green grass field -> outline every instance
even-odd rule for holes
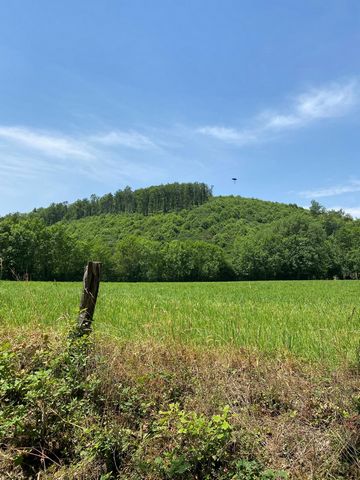
[[[102,283],[95,315],[96,330],[126,340],[140,340],[153,339],[160,342],[180,342],[207,347],[225,347],[229,348],[248,347],[267,352],[289,352],[310,360],[322,360],[336,364],[355,359],[360,343],[360,283],[355,281],[290,281],[286,282],[202,283]],[[3,327],[41,325],[68,329],[70,321],[76,318],[81,288],[81,283],[50,283],[0,282],[0,322]]]

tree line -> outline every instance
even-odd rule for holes
[[[113,194],[109,193],[102,196],[92,195],[90,198],[80,199],[70,204],[66,202],[58,203],[52,203],[49,207],[36,209],[32,213],[33,216],[43,219],[46,225],[52,225],[62,220],[77,220],[81,218],[102,214],[115,213],[138,213],[144,215],[149,215],[155,213],[164,213],[186,209],[201,205],[207,201],[212,197],[212,191],[205,183],[174,183],[133,190],[128,186],[122,190],[120,189]]]
[[[88,259],[103,261],[103,279],[111,281],[193,281],[299,279],[360,278],[360,221],[353,219],[341,211],[327,211],[314,201],[309,211],[295,206],[238,197],[214,197],[200,206],[173,212],[145,215],[141,213],[104,214],[71,221],[62,221],[49,225],[40,216],[16,214],[0,219],[0,273],[3,279],[22,279],[28,277],[34,280],[81,280],[84,265]]]

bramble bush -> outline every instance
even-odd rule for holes
[[[146,400],[136,387],[124,383],[110,391],[105,386],[104,371],[105,361],[96,355],[90,337],[69,339],[55,346],[45,338],[21,344],[2,343],[0,350],[0,473],[5,473],[14,479],[40,478],[45,479],[95,479],[106,480],[119,478],[131,480],[149,479],[258,480],[285,478],[285,473],[265,469],[255,457],[246,434],[232,425],[232,417],[229,407],[224,407],[219,414],[208,417],[200,413],[183,410],[178,403],[169,403],[167,409],[159,409],[157,405]]]

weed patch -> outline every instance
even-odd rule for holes
[[[285,473],[267,470],[255,448],[250,448],[249,434],[235,423],[229,405],[216,414],[210,415],[181,407],[179,403],[169,403],[169,397],[176,397],[185,403],[186,389],[183,393],[170,374],[165,376],[168,395],[158,396],[144,393],[154,379],[154,375],[143,375],[142,381],[134,382],[128,376],[109,384],[111,369],[106,369],[107,358],[100,355],[88,337],[82,338],[63,339],[59,342],[50,341],[45,335],[26,343],[2,342],[0,354],[0,471],[14,479],[44,478],[77,479],[200,479],[236,480],[241,479],[285,478]],[[252,475],[243,477],[246,468],[250,469]],[[158,382],[164,382],[163,373]]]

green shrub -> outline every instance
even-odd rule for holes
[[[169,410],[160,412],[161,417],[154,427],[155,435],[167,440],[168,446],[162,454],[155,459],[156,470],[165,478],[180,478],[186,475],[196,475],[200,478],[216,478],[217,472],[221,473],[226,468],[230,455],[232,428],[229,422],[229,407],[225,407],[222,413],[208,419],[203,415],[192,412],[187,412],[180,409],[179,404],[169,404]]]
[[[14,462],[22,467],[24,471],[29,474],[58,463],[70,463],[83,461],[85,457],[92,460],[101,459],[106,469],[111,468],[115,460],[113,455],[115,451],[121,451],[121,436],[103,418],[97,395],[99,380],[88,368],[91,357],[88,351],[92,348],[88,339],[75,339],[68,343],[66,348],[56,353],[46,346],[39,348],[34,352],[26,351],[14,352],[9,344],[3,344],[0,353],[0,441],[6,450],[14,452]]]
[[[250,441],[246,442],[244,433],[235,431],[231,423],[231,416],[229,406],[224,407],[220,414],[209,417],[192,411],[188,412],[180,408],[178,403],[169,404],[169,410],[160,412],[160,418],[153,424],[151,433],[141,446],[137,453],[138,459],[136,465],[141,479],[147,472],[153,475],[149,478],[164,479],[171,479],[236,480],[244,479],[249,480],[258,480],[287,478],[285,473],[268,470],[264,470],[258,461],[238,461],[240,455],[251,456],[249,449]],[[251,439],[253,444],[255,439]]]
[[[243,460],[236,463],[236,474],[232,478],[232,480],[277,480],[284,479],[288,478],[287,474],[282,471],[277,471],[270,469],[263,469],[259,463],[255,461],[249,461]]]
[[[169,403],[166,410],[159,410],[159,406],[144,395],[143,387],[121,382],[109,390],[109,379],[104,378],[106,363],[96,356],[90,338],[73,338],[55,347],[44,338],[28,344],[14,347],[9,343],[2,344],[0,350],[0,474],[5,471],[14,479],[37,478],[41,471],[41,478],[98,479],[106,480],[120,478],[131,480],[183,479],[222,480],[258,480],[284,478],[283,473],[264,469],[255,457],[255,443],[246,438],[246,433],[232,426],[232,417],[229,407],[224,407],[219,414],[208,417],[200,413],[181,409],[179,403]]]

